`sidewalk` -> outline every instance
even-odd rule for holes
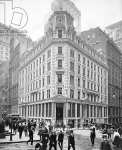
[[[74,130],[74,133],[80,135],[88,137],[90,137],[90,130],[88,129],[78,129]],[[96,130],[96,138],[98,139],[102,139],[102,133],[98,130]],[[113,133],[111,136],[111,140],[113,140]]]
[[[73,133],[78,134],[89,137],[90,135],[90,130],[86,129],[78,129],[73,131],[75,132]],[[96,138],[101,139],[102,137],[102,133],[98,130],[96,130]]]
[[[16,135],[13,135],[12,137],[12,141],[10,141],[10,136],[6,136],[6,138],[4,139],[0,139],[0,144],[4,144],[15,143],[20,143],[25,142],[29,140],[29,136],[25,137],[25,135],[23,131],[22,137],[23,138],[19,139],[19,134],[17,131]],[[72,129],[74,130],[74,134],[81,135],[82,136],[89,137],[90,135],[90,130],[86,129]],[[38,129],[36,129],[34,133],[34,139],[33,137],[34,141],[39,141],[40,137],[38,135]],[[102,139],[102,132],[101,134],[99,130],[96,130],[96,138],[98,139]],[[7,127],[6,130],[9,130],[10,131]]]
[[[14,143],[20,143],[25,142],[29,140],[29,136],[25,137],[25,133],[23,131],[22,136],[22,137],[23,138],[19,139],[19,134],[17,131],[16,135],[12,135],[12,141],[10,141],[10,136],[6,136],[6,138],[2,139],[0,139],[0,144],[8,144],[11,143],[9,144]],[[34,139],[33,137],[34,141],[39,141],[40,137],[39,138],[38,133],[37,129],[34,133]],[[7,128],[7,130],[8,130],[8,129]],[[10,130],[9,129],[9,131],[10,131]]]

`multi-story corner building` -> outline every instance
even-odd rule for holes
[[[120,21],[118,22],[113,24],[106,27],[106,31],[107,33],[110,37],[111,38],[112,38],[117,45],[121,51],[121,61],[120,59],[121,67],[121,85],[120,98],[121,100],[120,103],[121,101],[120,105],[122,106],[122,21]],[[122,110],[120,111],[121,117],[121,123],[122,121]]]
[[[24,117],[28,119],[35,119],[39,120],[43,118],[44,120],[48,122],[60,124],[70,124],[75,127],[79,125],[84,122],[89,122],[106,123],[108,118],[107,110],[108,104],[108,71],[107,62],[103,54],[98,53],[97,51],[89,46],[77,36],[73,23],[75,19],[70,13],[64,9],[59,5],[60,7],[56,9],[50,17],[46,26],[45,34],[41,41],[29,52],[24,53],[22,57],[20,62],[19,75],[19,114]]]
[[[120,50],[114,42],[108,37],[106,33],[105,33],[99,28],[95,28],[87,31],[82,32],[81,37],[89,44],[100,53],[104,53],[106,56],[109,69],[108,74],[108,122],[111,123],[115,124],[116,123],[122,122],[121,117],[122,117],[121,112],[122,107],[121,102],[122,104],[121,93],[122,88],[121,85],[121,67],[120,63],[121,55]]]
[[[8,61],[6,62],[2,62],[0,65],[0,120],[1,120],[3,116],[1,115],[6,114],[10,113],[9,112],[9,104],[8,93],[9,89],[8,91],[9,83],[9,72],[8,74],[9,68],[8,70],[9,66],[9,62]]]
[[[9,70],[9,98],[11,110],[10,114],[11,113],[18,113],[18,71],[20,63],[20,57],[22,54],[23,53],[27,50],[33,45],[33,43],[31,39],[25,36],[25,34],[21,33],[22,32],[16,30],[12,30],[11,33],[10,49],[10,53]]]
[[[0,62],[4,61],[8,61],[9,57],[9,49],[10,51],[9,43],[10,45],[9,31],[10,29],[6,26],[5,25],[0,23]]]

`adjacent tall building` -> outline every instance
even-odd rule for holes
[[[68,124],[74,127],[80,126],[81,124],[90,122],[103,123],[107,123],[108,118],[108,70],[107,61],[105,55],[98,52],[87,44],[78,36],[75,30],[74,25],[75,17],[69,12],[59,5],[57,5],[61,7],[56,7],[56,9],[50,17],[46,26],[45,34],[35,47],[29,52],[24,53],[20,60],[19,75],[19,114],[24,117],[28,119],[35,119],[39,121],[43,118],[47,122],[67,125]]]
[[[9,113],[10,112],[9,97],[9,63],[7,60],[6,62],[2,62],[0,65],[0,121],[4,116],[4,115]]]
[[[121,93],[122,91],[121,76],[122,78],[121,73],[122,69],[121,68],[121,52],[119,48],[117,46],[112,39],[109,38],[105,32],[104,32],[99,28],[94,28],[87,31],[82,32],[81,34],[81,38],[83,39],[90,45],[100,53],[103,54],[105,54],[107,60],[108,68],[109,66],[108,75],[108,122],[114,124],[122,123],[122,116],[121,112],[122,108],[122,102]]]
[[[9,47],[10,43],[10,39],[9,36],[10,38],[9,34],[10,36],[9,32],[10,34],[10,29],[6,26],[5,25],[0,23],[0,62],[7,61],[9,60],[9,55],[10,45]]]
[[[107,28],[106,26],[106,31],[110,38],[114,39],[113,40],[119,48],[121,52],[121,61],[120,59],[121,67],[121,89],[120,94],[121,92],[120,97],[121,101],[120,106],[122,107],[122,21],[120,21],[115,23],[111,25],[110,24]],[[122,121],[122,108],[120,113],[121,113],[121,123]]]
[[[31,39],[25,36],[25,34],[17,30],[11,30],[11,34],[10,49],[10,53],[9,70],[9,97],[10,105],[11,109],[10,109],[12,114],[17,114],[18,112],[18,78],[19,74],[18,70],[20,65],[20,58],[23,53],[28,50],[29,50],[30,47],[33,47],[33,43]]]

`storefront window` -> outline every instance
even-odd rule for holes
[[[42,104],[42,117],[44,117],[44,104]]]
[[[46,103],[46,117],[48,117],[48,103]]]
[[[49,117],[51,117],[52,108],[52,104],[50,102],[49,104]]]
[[[72,106],[72,117],[75,117],[75,103],[73,103]]]
[[[80,117],[80,104],[77,104],[77,117]]]
[[[71,103],[68,103],[68,117],[71,117]]]

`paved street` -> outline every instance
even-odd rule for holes
[[[89,137],[90,131],[91,130],[85,130],[81,129],[83,130],[74,130],[75,135],[76,149],[77,150],[99,150],[102,134],[97,129],[96,132],[96,136],[95,145],[93,148],[91,145]],[[34,142],[33,146],[31,146],[29,142],[28,146],[26,142],[29,138],[30,137],[25,137],[23,132],[23,134],[22,138],[20,141],[19,137],[18,133],[12,137],[13,141],[11,142],[17,142],[21,141],[22,143],[5,144],[0,144],[0,150],[34,150],[34,147],[37,142]],[[65,136],[64,139],[64,146],[63,150],[67,150],[68,143],[66,134]],[[6,139],[0,139],[0,141],[1,143],[4,142],[8,142],[10,143],[10,137],[8,136],[7,135]],[[39,136],[37,135],[38,131],[37,129],[34,134],[34,140],[39,140]],[[120,150],[118,149],[112,148],[114,149],[112,150]],[[57,145],[58,149],[56,150],[59,150],[59,148]]]
[[[94,147],[95,148],[92,148],[90,142],[89,143],[89,138],[87,137],[85,137],[77,135],[75,136],[76,142],[76,150],[93,150],[91,149],[95,150],[99,147],[99,143],[97,139],[97,142]],[[0,149],[3,150],[34,150],[34,149],[35,141],[33,146],[32,147],[29,143],[28,146],[26,142],[22,143],[9,144],[5,145],[0,145]],[[64,144],[64,148],[62,149],[67,150],[67,146],[68,140],[67,142],[67,138],[65,135]],[[59,150],[59,146],[58,149]]]
[[[76,150],[99,150],[100,140],[101,139],[96,139],[95,144],[94,148],[93,146],[92,148],[91,144],[89,140],[89,137],[88,136],[76,135],[75,134],[76,146]],[[0,149],[3,150],[34,150],[34,146],[36,143],[35,141],[32,147],[29,142],[28,146],[26,142],[22,143],[8,144],[7,144],[8,145],[3,144],[5,145],[0,145]],[[64,146],[63,150],[67,150],[67,137],[65,136],[64,142]],[[112,149],[115,150],[120,150],[118,149]],[[59,150],[59,146],[58,149]]]

